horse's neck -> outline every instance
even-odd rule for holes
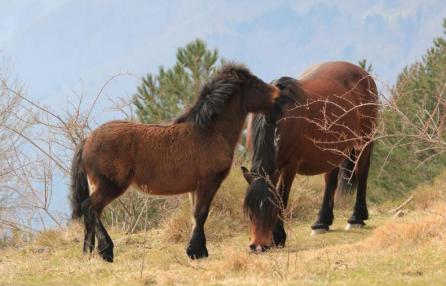
[[[224,114],[220,116],[220,117],[216,122],[214,131],[219,132],[229,145],[234,148],[238,142],[248,113],[240,107],[236,107],[232,106],[226,110]]]
[[[315,96],[309,91],[303,88],[299,88],[298,92],[299,93],[295,94],[295,98],[293,102],[288,103],[288,104],[285,109],[287,110],[285,113],[284,117],[291,116],[297,116],[302,115],[301,113],[306,111],[308,104],[312,101]]]

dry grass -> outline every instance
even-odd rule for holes
[[[242,208],[244,195],[247,185],[240,173],[240,168],[233,168],[228,177],[217,193],[211,207],[208,220],[206,223],[207,236],[209,240],[215,240],[220,241],[236,232],[247,229],[248,221],[244,216]],[[191,230],[191,212],[189,200],[187,196],[183,196],[181,202],[175,211],[162,222],[163,240],[167,243],[171,243],[186,242],[189,238]]]
[[[416,210],[425,210],[430,208],[437,203],[446,201],[446,173],[443,174],[434,179],[432,183],[428,185],[422,185],[414,189],[412,193],[414,197],[414,201],[411,209]]]
[[[189,213],[187,201],[164,222],[161,228],[135,234],[111,233],[115,243],[115,264],[103,263],[98,256],[85,257],[81,253],[82,227],[74,224],[64,231],[48,231],[41,234],[32,242],[20,247],[3,248],[0,258],[0,285],[180,285],[184,284],[203,285],[406,285],[446,285],[446,219],[444,215],[446,208],[444,197],[445,190],[440,179],[433,184],[414,191],[415,199],[406,207],[404,216],[396,218],[376,206],[372,210],[372,216],[367,228],[347,232],[343,230],[345,221],[350,212],[345,210],[347,203],[336,211],[336,220],[332,232],[316,237],[309,237],[310,220],[315,218],[319,205],[318,199],[313,196],[321,183],[320,179],[312,179],[310,190],[305,194],[302,183],[296,184],[292,197],[296,204],[292,211],[294,219],[288,223],[289,242],[286,248],[273,250],[263,255],[250,254],[247,250],[248,236],[245,219],[240,211],[246,184],[232,174],[217,197],[207,226],[209,258],[199,261],[191,261],[186,257],[184,249],[189,235]]]

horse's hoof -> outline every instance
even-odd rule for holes
[[[273,242],[273,246],[277,248],[284,248],[285,246],[285,240],[281,241],[280,241],[276,243],[277,242]]]
[[[113,261],[114,254],[113,256],[113,251],[104,251],[99,253],[102,258],[104,261],[112,263]]]
[[[346,230],[359,229],[363,228],[366,225],[363,223],[348,223],[345,228],[345,230]]]
[[[311,236],[313,236],[326,233],[328,232],[328,230],[324,228],[320,228],[318,229],[312,229],[311,234]]]
[[[113,262],[113,256],[111,255],[103,255],[102,258],[104,261],[111,263]]]
[[[276,238],[273,237],[273,246],[278,248],[282,248],[285,247],[286,239],[286,235]]]
[[[191,246],[189,246],[186,251],[186,252],[190,259],[199,259],[208,257],[208,251],[206,247],[198,248],[194,248]]]
[[[256,245],[252,244],[251,246],[250,244],[250,248],[249,246],[251,252],[256,253],[260,253],[268,251],[270,248],[269,246],[263,245]]]

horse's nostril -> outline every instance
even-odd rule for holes
[[[249,247],[251,252],[258,253],[264,252],[269,250],[270,248],[269,246],[265,245],[259,245],[251,244]]]

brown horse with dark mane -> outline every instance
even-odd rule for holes
[[[113,262],[113,243],[100,219],[101,213],[105,206],[121,195],[131,186],[149,194],[158,195],[173,195],[192,192],[194,226],[189,244],[186,251],[189,257],[195,259],[208,256],[204,227],[212,200],[217,190],[231,168],[234,152],[247,116],[249,112],[266,112],[270,110],[279,94],[278,88],[262,81],[242,65],[226,64],[202,88],[197,101],[189,110],[169,125],[142,124],[123,121],[113,121],[105,124],[93,131],[89,137],[77,147],[73,161],[71,173],[72,182],[71,191],[71,199],[74,219],[84,216],[85,232],[83,251],[90,254],[95,246],[95,236],[98,241],[98,251],[104,260]]]
[[[282,213],[288,202],[289,192],[296,174],[309,175],[325,174],[326,185],[322,204],[317,221],[312,226],[313,234],[321,233],[328,230],[333,221],[334,194],[337,189],[350,188],[357,183],[356,201],[353,213],[348,222],[347,228],[362,227],[368,218],[366,199],[367,180],[372,148],[372,139],[377,121],[378,101],[376,84],[370,75],[360,67],[346,62],[327,62],[311,68],[302,75],[299,80],[287,77],[283,77],[273,82],[281,91],[281,97],[289,99],[282,110],[274,110],[267,116],[258,114],[249,119],[248,136],[253,153],[251,172],[242,166],[244,175],[249,184],[245,200],[245,209],[251,220],[251,249],[255,251],[263,251],[273,243],[277,246],[284,246],[286,238],[282,217]]]

